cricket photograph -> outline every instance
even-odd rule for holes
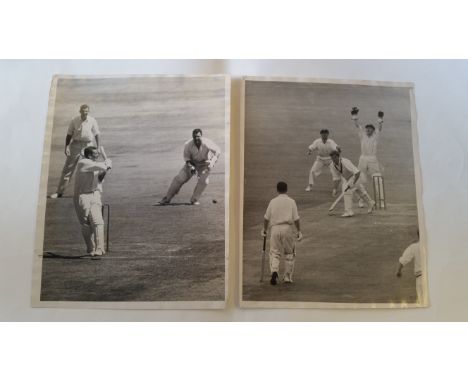
[[[242,251],[240,260],[241,276],[240,294],[242,307],[281,308],[326,308],[423,307],[428,305],[423,218],[417,140],[414,88],[411,83],[248,77],[243,80],[242,90],[241,143],[243,160],[240,190],[243,207],[240,230]]]
[[[226,296],[226,264],[228,241],[230,83],[227,75],[207,76],[165,76],[97,77],[55,76],[52,83],[44,148],[34,263],[32,305],[42,307],[149,308],[224,308]]]

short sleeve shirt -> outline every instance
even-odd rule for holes
[[[350,160],[346,158],[340,158],[340,162],[337,166],[333,163],[331,167],[330,166],[331,171],[336,178],[343,177],[347,180],[359,172],[358,168],[356,168]]]
[[[291,198],[285,194],[281,194],[276,197],[270,201],[266,212],[264,218],[269,221],[270,226],[285,224],[292,224],[299,219],[299,217],[296,202]]]
[[[422,273],[422,269],[420,251],[420,247],[419,242],[412,244],[406,248],[399,260],[402,265],[404,266],[411,262],[414,258],[414,272],[415,276],[420,276]]]
[[[99,127],[96,119],[88,115],[86,120],[84,122],[81,118],[81,116],[78,116],[71,121],[68,129],[67,134],[72,136],[72,141],[87,142],[92,142],[96,135],[100,134]]]
[[[337,145],[333,140],[329,139],[324,143],[323,144],[323,140],[319,138],[320,139],[317,139],[309,146],[309,150],[314,151],[312,150],[317,150],[318,152],[318,156],[323,157],[329,158],[331,152],[336,150],[337,149]]]

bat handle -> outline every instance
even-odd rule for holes
[[[266,249],[266,235],[263,239],[263,251],[267,250]]]

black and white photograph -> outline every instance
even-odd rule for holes
[[[167,76],[99,77],[55,76],[52,83],[43,158],[41,185],[39,200],[32,298],[33,306],[65,306],[124,308],[223,308],[225,303],[228,237],[229,139],[230,82],[226,75],[206,76]]]
[[[406,307],[423,307],[428,305],[424,224],[421,200],[420,175],[417,145],[416,116],[413,85],[409,83],[247,77],[243,82],[241,145],[243,149],[243,180],[240,191],[243,208],[240,231],[242,242],[240,294],[242,307],[335,307],[339,308]]]

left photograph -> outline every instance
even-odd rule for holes
[[[97,77],[55,76],[51,86],[48,116],[45,136],[37,220],[32,289],[32,305],[36,307],[69,307],[157,309],[223,308],[226,301],[229,195],[230,78],[223,75],[208,76],[169,76]]]

